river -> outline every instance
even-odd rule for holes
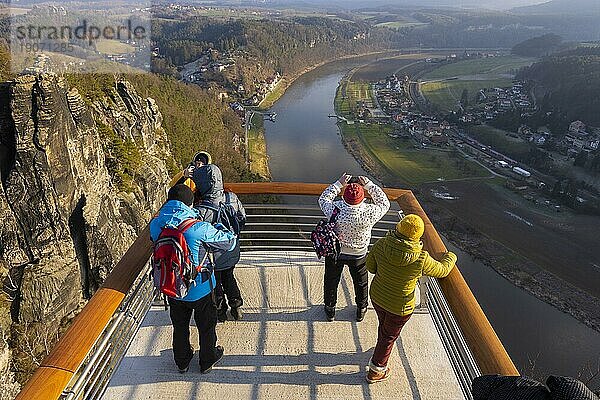
[[[458,254],[461,271],[520,372],[544,381],[549,374],[575,376],[587,366],[590,370],[597,369],[600,364],[600,334],[573,318],[514,285],[490,268],[448,243],[450,249]],[[355,174],[365,174],[358,162],[347,152],[341,142],[335,119],[327,117],[334,112],[333,101],[338,83],[347,71],[365,61],[345,60],[323,66],[302,76],[293,83],[281,99],[271,109],[278,114],[276,123],[265,123],[269,167],[274,181],[333,182],[344,172]],[[598,379],[591,383],[598,384]]]

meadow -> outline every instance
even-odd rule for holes
[[[369,107],[373,106],[372,92],[369,83],[361,82],[354,82],[344,78],[340,83],[334,102],[336,111],[340,115],[350,119],[354,119],[353,114],[361,103],[365,103]]]
[[[532,63],[535,59],[513,56],[493,57],[470,59],[444,65],[429,72],[424,75],[420,87],[422,94],[435,106],[441,111],[445,112],[458,110],[461,108],[460,101],[464,89],[468,91],[470,104],[476,100],[478,92],[483,89],[497,87],[510,87],[512,83],[512,78],[517,70]]]
[[[107,54],[115,54],[115,55],[135,52],[135,48],[129,44],[120,42],[116,40],[111,40],[101,39],[96,41],[96,48],[100,53]]]
[[[496,76],[507,74],[512,74],[519,69],[533,63],[536,59],[514,56],[503,56],[471,59],[460,61],[450,64],[444,65],[424,75],[423,80],[442,79],[448,79],[446,78],[483,74]]]
[[[343,137],[348,140],[358,140],[362,145],[362,149],[381,164],[390,175],[397,177],[407,184],[411,185],[442,180],[466,179],[478,177],[489,177],[489,172],[477,164],[462,158],[459,154],[449,150],[427,149],[416,146],[412,139],[393,138],[388,135],[393,132],[391,125],[361,124],[348,125],[344,123],[339,124]]]
[[[248,132],[249,152],[250,171],[259,175],[264,178],[269,179],[270,177],[270,172],[268,163],[267,144],[264,135],[264,126],[263,115],[254,113],[251,122],[251,126]]]
[[[394,129],[391,124],[372,124],[355,121],[352,125],[342,121],[338,125],[345,140],[360,143],[360,151],[366,152],[369,157],[377,161],[386,171],[390,175],[398,178],[407,184],[416,184],[440,180],[473,178],[489,176],[488,171],[475,163],[464,159],[458,154],[448,149],[422,148],[411,139],[390,137]],[[371,92],[368,84],[360,82],[353,82],[345,79],[341,83],[335,96],[335,108],[338,115],[354,120],[353,114],[357,103],[364,101],[371,101]]]
[[[440,81],[421,83],[420,88],[423,95],[434,105],[439,109],[446,112],[460,110],[460,102],[463,90],[467,90],[469,94],[469,102],[471,103],[475,101],[479,91],[483,89],[497,87],[510,87],[512,84],[512,80],[505,78],[488,80],[462,80]]]
[[[404,21],[392,21],[390,22],[383,22],[375,25],[375,26],[380,27],[386,27],[388,28],[397,30],[402,28],[411,27],[420,27],[430,25],[427,23],[418,22]]]

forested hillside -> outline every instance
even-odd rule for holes
[[[519,73],[518,79],[527,79],[532,80],[543,86],[547,95],[540,101],[540,105],[544,111],[552,111],[564,116],[566,121],[571,121],[580,119],[590,125],[600,126],[600,115],[597,111],[600,107],[600,49],[585,49],[571,51],[563,55],[558,55],[546,58]]]
[[[560,49],[562,42],[562,37],[554,34],[545,34],[547,35],[538,36],[519,43],[512,48],[512,53],[518,55],[526,57],[539,57],[546,56]]]
[[[382,29],[372,29],[367,23],[346,21],[317,17],[280,20],[257,20],[243,19],[223,21],[202,17],[194,17],[183,20],[155,20],[153,34],[161,53],[168,64],[179,66],[197,59],[208,49],[215,49],[236,59],[236,77],[229,80],[242,82],[250,88],[254,81],[262,80],[276,72],[292,75],[310,66],[346,55],[370,52],[393,47],[399,33],[390,30]],[[232,82],[223,82],[221,86],[226,86]]]
[[[242,136],[239,118],[226,106],[209,94],[193,85],[188,85],[177,81],[173,78],[148,74],[126,75],[127,80],[132,83],[141,96],[155,99],[164,119],[163,126],[167,133],[173,155],[179,166],[170,165],[171,171],[187,164],[198,150],[207,150],[212,154],[214,160],[221,168],[226,179],[231,181],[246,180],[250,179],[239,144],[233,138]],[[105,92],[114,85],[114,77],[110,75],[86,74],[69,75],[69,82],[78,88],[85,98],[93,100],[103,96]]]

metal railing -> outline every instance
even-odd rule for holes
[[[311,233],[318,221],[325,218],[320,208],[315,206],[291,204],[250,204],[245,206],[247,217],[245,228],[241,236],[241,251],[280,251],[285,250],[314,252],[310,238]],[[378,240],[384,237],[389,230],[394,228],[398,221],[397,211],[393,210],[387,212],[382,218],[372,229],[371,246]],[[416,313],[427,313],[427,286],[423,277],[419,284]]]
[[[481,375],[481,372],[471,351],[454,317],[439,285],[437,279],[426,279],[426,285],[427,289],[426,296],[426,305],[432,318],[435,327],[441,339],[460,386],[466,399],[473,399],[471,391],[471,384],[473,379]]]
[[[120,307],[90,350],[89,354],[83,362],[71,381],[62,393],[60,398],[65,400],[92,399],[101,398],[111,378],[134,338],[156,295],[153,284],[149,278],[150,263],[142,270],[131,289],[127,294]]]
[[[115,267],[104,283],[80,313],[19,394],[18,399],[89,399],[101,396],[111,376],[138,329],[154,297],[154,291],[147,277],[147,264],[152,250],[148,225],[138,237]],[[517,371],[463,278],[457,266],[445,279],[422,282],[421,307],[428,307],[466,396],[469,396],[470,379],[482,373],[488,374],[519,375]],[[243,250],[311,250],[308,236],[317,221],[323,217],[315,207],[284,205],[249,205],[247,229],[242,237]],[[417,213],[424,219],[426,228],[423,240],[426,249],[435,257],[441,255],[446,249],[431,222],[409,190],[385,189],[389,199],[395,201],[407,213]],[[249,183],[227,185],[228,189],[238,194],[319,195],[328,185],[295,183]],[[373,241],[382,236],[397,221],[388,219],[379,223],[373,231]],[[294,210],[300,210],[302,214],[294,215]],[[280,236],[291,235],[287,239]],[[278,235],[271,238],[265,235]]]

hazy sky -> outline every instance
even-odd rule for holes
[[[543,3],[549,0],[365,0],[303,0],[307,3],[320,4],[326,4],[345,5],[353,8],[358,7],[378,6],[383,4],[398,5],[412,5],[435,6],[441,6],[466,7],[470,8],[477,7],[500,9],[509,9],[514,7],[530,5]],[[294,3],[294,0],[283,0],[290,3]]]

